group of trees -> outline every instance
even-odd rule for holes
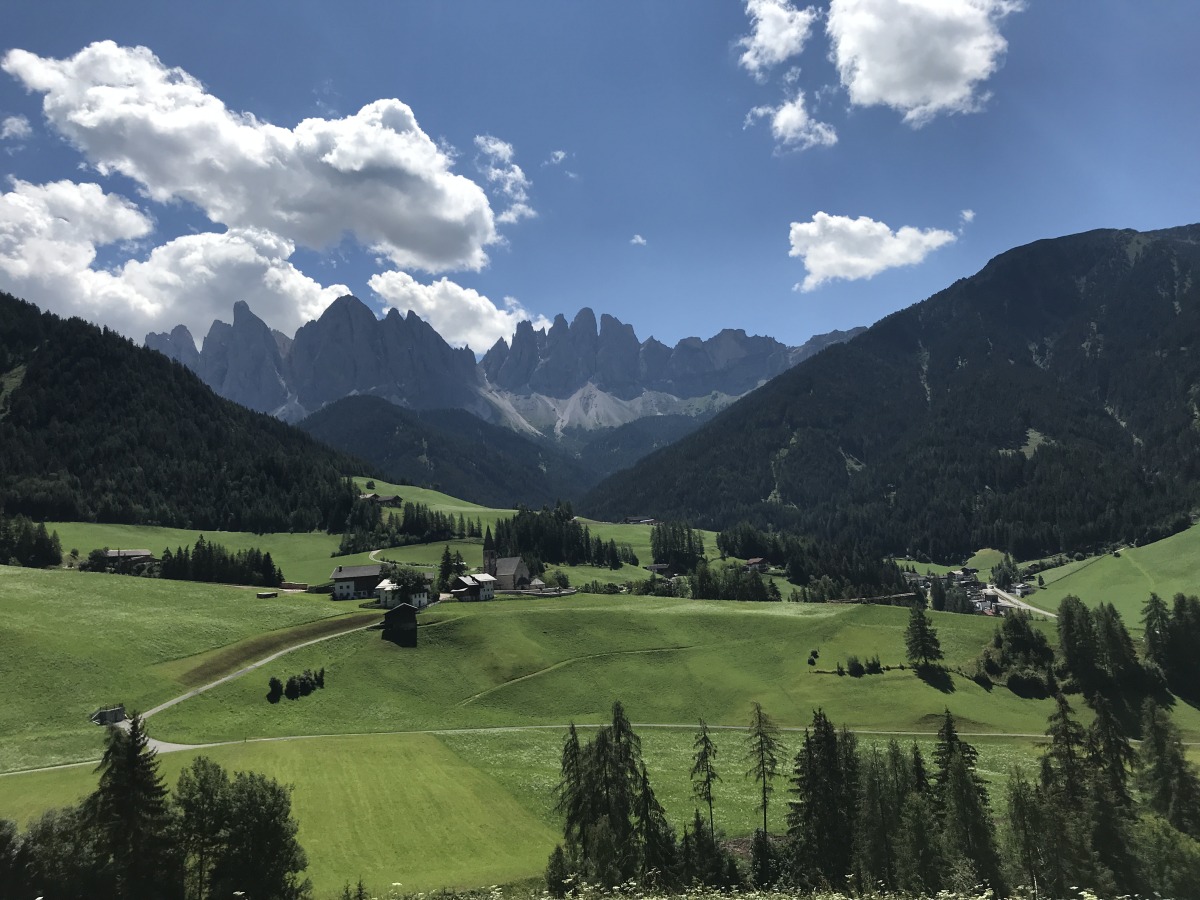
[[[48,533],[44,523],[35,523],[25,516],[19,515],[9,518],[0,513],[0,564],[39,568],[62,565],[62,547],[56,532]]]
[[[613,704],[612,723],[601,727],[585,745],[572,723],[563,745],[556,809],[562,815],[564,840],[551,855],[546,872],[548,889],[556,897],[567,895],[574,875],[611,888],[634,877],[642,884],[668,889],[697,882],[727,888],[739,884],[736,865],[697,811],[690,829],[686,825],[680,842],[655,794],[641,754],[641,744],[619,701]],[[710,741],[699,751],[693,774],[701,795],[719,778],[711,764],[716,752]]]
[[[862,748],[853,732],[838,727],[818,708],[785,772],[788,755],[776,725],[756,702],[743,741],[745,776],[755,782],[763,824],[752,839],[750,872],[740,873],[714,825],[718,748],[703,720],[694,740],[691,776],[697,808],[678,840],[653,792],[636,736],[619,702],[614,705],[613,720],[584,745],[573,725],[564,742],[557,808],[564,821],[564,843],[555,849],[547,869],[548,888],[557,897],[571,892],[573,877],[610,887],[631,879],[666,890],[697,884],[720,887],[789,885],[807,890],[836,887],[928,897],[940,891],[975,892],[984,883],[999,897],[1020,884],[1035,897],[1069,897],[1084,887],[1105,896],[1136,893],[1186,897],[1200,880],[1200,780],[1165,709],[1150,700],[1145,707],[1142,746],[1133,750],[1103,699],[1094,705],[1095,721],[1086,728],[1078,723],[1066,698],[1059,694],[1048,723],[1046,748],[1035,777],[1016,767],[1003,787],[1000,816],[978,765],[978,751],[959,734],[951,712],[943,714],[930,760],[915,742],[906,748],[895,740]],[[786,835],[770,834],[768,811],[780,776],[788,783]]]
[[[895,562],[872,551],[869,545],[854,541],[841,543],[821,539],[803,538],[794,533],[778,531],[762,531],[744,522],[719,533],[716,546],[723,555],[744,559],[760,557],[784,568],[789,582],[798,587],[798,599],[807,602],[824,602],[832,600],[893,595],[907,590],[901,571]]]
[[[286,684],[277,677],[273,676],[269,678],[267,700],[271,703],[278,703],[281,698],[286,696],[290,700],[296,700],[303,696],[308,696],[318,689],[323,689],[325,685],[325,670],[323,667],[316,671],[306,669],[298,675],[294,674],[288,677]]]
[[[691,597],[699,599],[716,599],[742,601],[779,601],[783,598],[773,579],[764,579],[757,570],[746,571],[741,565],[712,566],[702,559],[696,564],[694,572],[688,579]]]
[[[169,547],[164,549],[161,560],[133,560],[125,558],[108,558],[108,548],[94,549],[79,566],[81,571],[103,572],[188,581],[273,587],[277,587],[285,580],[281,569],[275,565],[270,553],[253,547],[233,552],[219,543],[208,541],[200,534],[194,546],[177,547],[173,553]]]
[[[605,541],[576,519],[569,503],[558,502],[553,508],[545,507],[538,513],[523,506],[518,507],[514,516],[498,520],[491,542],[487,533],[484,537],[484,553],[493,550],[500,557],[522,556],[532,574],[542,574],[546,564],[576,566],[585,564],[617,570],[626,564],[639,565],[639,559],[628,544],[619,545],[613,540]]]
[[[691,573],[705,556],[704,540],[701,532],[693,529],[689,523],[675,521],[652,526],[651,535],[651,552],[654,563],[666,565],[671,573]]]
[[[480,519],[468,520],[462,514],[458,516],[431,509],[426,504],[404,502],[399,513],[386,509],[376,502],[359,500],[353,504],[345,521],[343,537],[335,556],[364,552],[373,549],[402,546],[419,543],[431,543],[459,538],[482,537],[483,526]]]
[[[1161,673],[1172,691],[1191,700],[1200,699],[1200,602],[1200,598],[1179,593],[1174,596],[1170,611],[1163,599],[1152,593],[1144,608],[1144,655],[1147,663]]]
[[[163,551],[159,577],[180,580],[242,584],[277,587],[285,580],[281,569],[275,565],[270,553],[253,547],[232,552],[220,544],[206,540],[201,534],[193,547],[177,548],[173,554],[169,547]]]
[[[308,862],[296,836],[298,826],[291,813],[290,789],[258,773],[238,772],[232,777],[211,759],[200,757],[182,772],[173,795],[167,791],[141,720],[135,716],[127,729],[109,728],[96,791],[76,806],[47,812],[20,835],[12,822],[0,821],[0,897],[86,897],[92,900],[205,900],[238,896],[292,900],[309,896],[309,881],[299,879]]]

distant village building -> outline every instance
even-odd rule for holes
[[[377,587],[383,579],[380,564],[361,566],[338,566],[331,574],[330,578],[333,583],[333,599],[338,600],[367,599],[373,598]]]
[[[403,603],[407,603],[419,610],[427,607],[430,601],[428,587],[418,592],[406,592],[398,585],[389,579],[385,579],[378,584],[375,589],[375,596],[380,605],[386,609],[391,609]]]
[[[622,524],[631,524],[654,525],[660,524],[658,520],[650,516],[645,516],[635,515],[623,517]]]
[[[494,576],[485,573],[470,575],[462,575],[455,577],[451,584],[451,594],[462,601],[485,601],[494,599],[497,580]]]
[[[766,559],[759,557],[747,559],[745,568],[747,572],[752,571],[756,571],[762,573],[769,571],[769,563]]]
[[[364,493],[359,496],[359,501],[371,502],[383,507],[398,508],[403,508],[403,501],[401,497],[397,495],[386,495],[374,493]]]
[[[155,558],[149,549],[105,550],[105,557],[111,563],[130,563],[150,561]]]
[[[515,557],[497,558],[494,553],[487,553],[484,557],[484,572],[496,579],[495,589],[504,591],[526,589],[530,584],[531,576],[527,565],[521,557]]]

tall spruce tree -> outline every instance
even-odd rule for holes
[[[805,733],[802,745],[794,760],[790,791],[796,799],[789,802],[788,824],[795,874],[809,885],[841,883],[850,870],[857,801],[857,747],[853,738],[846,730],[840,734],[819,708],[814,714],[811,726]]]
[[[773,783],[778,771],[778,757],[782,749],[779,737],[779,730],[768,714],[763,711],[761,704],[755,701],[752,707],[752,716],[747,732],[745,757],[749,767],[745,775],[755,780],[760,786],[760,806],[763,818],[762,831],[765,837],[768,833],[768,822],[767,818],[769,799],[774,788]]]
[[[98,788],[85,802],[85,816],[97,833],[105,867],[110,874],[117,896],[147,898],[173,898],[182,895],[183,881],[182,861],[171,836],[171,815],[167,800],[168,791],[159,773],[155,750],[151,748],[141,717],[135,714],[126,729],[114,726],[107,730],[105,752],[96,770],[100,775]]]
[[[712,740],[707,726],[704,720],[700,718],[699,729],[695,736],[693,744],[693,764],[690,774],[694,796],[708,807],[710,832],[715,833],[713,818],[713,786],[720,778],[714,764],[718,752],[715,744]]]
[[[910,618],[905,634],[907,657],[910,663],[925,668],[943,656],[936,632],[923,609],[918,605],[913,605],[910,610]]]

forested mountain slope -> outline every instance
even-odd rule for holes
[[[631,511],[717,528],[742,519],[949,561],[983,545],[1007,549],[1024,558],[1115,541],[1146,541],[1182,527],[1196,505],[1200,457],[1200,225],[1146,233],[1104,230],[1038,242],[1001,254],[976,275],[885,319],[851,342],[829,348],[742,399],[697,432],[603,482],[581,505],[589,514],[613,519]]]
[[[486,422],[462,409],[426,410],[406,410],[376,396],[352,396],[336,401],[298,423],[298,427],[318,440],[367,460],[385,478],[429,487],[488,506],[510,508],[519,503],[537,506],[575,497],[599,480],[556,446]]]
[[[22,513],[37,519],[96,521],[252,531],[303,530],[343,524],[355,493],[341,477],[363,467],[283,423],[216,396],[191,371],[156,352],[78,319],[65,320],[9,295],[0,292],[0,504],[8,514]]]

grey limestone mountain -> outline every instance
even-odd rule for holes
[[[393,309],[381,319],[359,299],[348,295],[332,303],[318,319],[302,326],[292,339],[268,327],[243,301],[234,305],[233,323],[214,322],[199,352],[187,328],[147,335],[145,343],[196,371],[218,394],[293,422],[341,398],[358,394],[375,395],[411,409],[462,408],[488,421],[529,433],[560,434],[566,429],[617,426],[648,415],[703,415],[721,408],[825,346],[852,338],[858,330],[818,336],[796,349],[775,340],[728,328],[709,340],[686,338],[671,349],[652,337],[640,343],[632,326],[584,307],[570,323],[559,314],[548,329],[536,329],[527,321],[519,323],[511,342],[500,340],[477,362],[470,348],[455,349],[413,312],[403,315]]]

